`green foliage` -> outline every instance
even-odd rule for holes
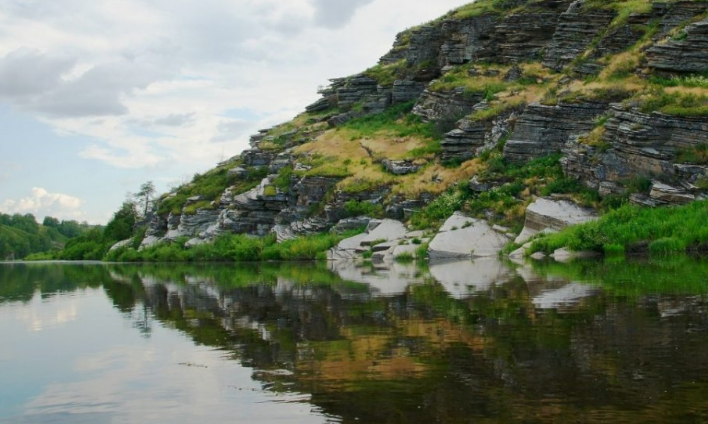
[[[277,195],[277,190],[275,186],[271,185],[268,185],[264,188],[263,195],[268,197],[272,197]]]
[[[385,86],[391,85],[398,79],[404,78],[407,67],[406,60],[402,59],[397,62],[389,65],[384,65],[380,64],[373,67],[364,72],[365,75],[376,80],[380,85]]]
[[[435,227],[441,225],[443,221],[450,217],[454,212],[459,210],[464,204],[467,199],[467,194],[463,191],[459,190],[455,188],[451,188],[438,197],[424,208],[416,212],[411,216],[410,223],[414,229],[426,229]]]
[[[695,146],[687,148],[680,149],[678,153],[676,158],[676,162],[682,163],[702,165],[708,165],[708,144],[702,143]]]
[[[113,242],[104,240],[103,236],[103,232],[101,228],[95,228],[76,238],[69,240],[66,244],[63,250],[57,253],[56,259],[67,260],[101,260],[107,253]]]
[[[352,199],[344,204],[344,208],[348,216],[352,217],[359,216],[368,216],[374,218],[383,218],[385,214],[385,210],[381,204],[375,204],[371,202],[367,201],[359,201]]]
[[[183,247],[186,239],[170,243],[159,244],[139,251],[131,247],[123,248],[112,251],[106,256],[106,260],[121,262],[229,262],[284,261],[316,260],[323,258],[323,254],[333,247],[342,240],[360,232],[360,230],[337,234],[328,233],[298,238],[277,244],[275,236],[257,237],[239,234],[226,234],[219,237],[212,243],[201,244],[187,249]]]
[[[415,148],[409,151],[406,156],[411,159],[424,158],[430,156],[436,156],[442,154],[442,146],[440,140],[434,140],[421,147]]]
[[[708,217],[708,201],[698,201],[685,206],[678,207],[649,209],[627,204],[609,212],[597,221],[568,228],[559,233],[545,236],[534,241],[530,252],[542,251],[548,253],[562,247],[566,247],[576,251],[585,250],[601,251],[606,250],[618,250],[621,245],[627,252],[648,250],[654,252],[682,251],[697,248],[708,242],[708,228],[704,225]]]
[[[291,178],[293,174],[293,166],[287,166],[279,170],[277,177],[273,181],[274,186],[281,190],[281,191],[286,192],[290,189],[291,182]]]
[[[486,14],[498,14],[515,6],[516,2],[509,0],[478,0],[454,10],[450,13],[454,18],[461,19],[465,19]]]
[[[398,255],[394,258],[395,261],[399,263],[411,263],[415,261],[415,256],[411,253],[409,252],[405,252]]]
[[[411,113],[416,101],[411,101],[390,107],[385,111],[379,114],[369,115],[349,121],[343,127],[355,133],[355,137],[361,138],[366,137],[370,137],[381,131],[385,131],[397,137],[402,137],[415,136],[432,139],[441,138],[441,134],[437,131],[435,125],[431,123],[425,123],[417,116]]]
[[[59,220],[52,217],[46,217],[43,221],[43,225],[39,225],[32,214],[22,215],[18,214],[10,215],[0,213],[0,260],[7,259],[21,259],[31,255],[35,258],[47,259],[52,257],[53,252],[61,248],[68,239],[76,237],[88,231],[91,227],[87,224],[80,224],[75,221]]]
[[[653,84],[663,87],[687,87],[708,88],[708,75],[696,74],[698,75],[680,76],[673,76],[668,78],[660,76],[654,75],[649,78],[649,81]]]
[[[377,181],[373,181],[365,179],[361,179],[357,178],[347,182],[346,184],[341,186],[340,188],[342,192],[350,194],[354,194],[377,190],[382,187],[381,183]]]
[[[208,200],[201,200],[192,203],[187,206],[183,209],[182,213],[186,215],[195,215],[199,209],[213,209],[212,202]]]
[[[133,234],[137,218],[137,214],[136,205],[131,202],[124,202],[120,209],[114,214],[112,219],[106,226],[103,233],[103,239],[108,242],[113,242],[113,243],[131,238]]]
[[[662,90],[655,90],[641,99],[640,110],[645,113],[658,112],[670,115],[691,117],[696,116],[701,117],[708,116],[708,97],[691,93],[684,93],[678,92],[668,93]]]
[[[203,174],[196,174],[193,179],[192,182],[179,188],[169,196],[163,196],[160,200],[158,206],[158,215],[165,216],[171,213],[176,214],[180,214],[185,204],[190,197],[199,196],[203,198],[205,202],[210,202],[218,199],[224,191],[231,186],[235,187],[235,194],[241,193],[256,187],[268,172],[266,168],[250,170],[248,177],[244,179],[240,179],[236,176],[228,174],[228,170],[235,165],[219,167]]]

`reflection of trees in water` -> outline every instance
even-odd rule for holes
[[[197,267],[185,266],[106,266],[71,277],[79,281],[103,281],[103,287],[117,308],[131,318],[134,326],[147,335],[155,320],[189,335],[196,343],[224,349],[235,359],[256,369],[253,376],[272,390],[291,390],[312,393],[312,402],[349,422],[464,422],[472,420],[585,421],[677,421],[707,410],[708,324],[704,295],[648,294],[641,287],[657,288],[649,282],[629,287],[626,278],[633,273],[647,279],[647,267],[656,280],[688,280],[677,276],[676,264],[623,264],[622,267],[579,265],[548,270],[565,278],[545,279],[518,272],[467,299],[455,299],[435,281],[410,286],[404,293],[386,297],[373,297],[366,286],[341,280],[318,265],[305,265]],[[573,308],[540,310],[534,302],[546,289],[561,289],[581,274],[608,278],[608,289],[619,296],[594,292]],[[684,271],[703,276],[704,263],[682,263]],[[49,268],[54,287],[67,278],[63,271]],[[667,291],[677,293],[693,286]]]
[[[77,290],[89,288],[99,288],[107,276],[106,270],[100,266],[84,264],[61,264],[57,263],[37,264],[4,264],[0,265],[0,304],[10,302],[29,302],[37,292],[45,299],[61,293],[69,293]]]

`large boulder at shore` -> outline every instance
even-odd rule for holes
[[[388,242],[401,239],[404,237],[407,232],[405,225],[400,221],[388,219],[385,219],[379,223],[375,222],[370,223],[370,228],[374,226],[373,230],[369,230],[368,235],[361,242],[361,246],[370,246],[377,242]]]
[[[559,231],[571,225],[575,225],[591,221],[597,219],[597,213],[591,209],[583,208],[568,200],[555,200],[544,198],[540,198],[527,207],[525,224],[524,228],[515,241],[518,244],[526,243],[529,239],[538,233],[544,231]]]
[[[440,259],[457,259],[496,256],[510,240],[506,235],[496,230],[485,221],[468,217],[457,211],[453,216],[448,219],[430,244],[428,253],[431,260]]]

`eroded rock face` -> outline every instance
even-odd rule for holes
[[[695,185],[706,176],[706,167],[674,163],[681,149],[691,149],[708,142],[708,121],[699,117],[688,117],[670,116],[659,113],[646,114],[627,106],[613,104],[609,111],[609,119],[605,125],[606,131],[602,141],[608,146],[603,149],[584,145],[576,139],[569,140],[563,151],[565,156],[561,161],[566,174],[582,181],[592,188],[599,190],[601,195],[623,193],[628,179],[640,177],[656,179],[660,181],[677,183],[690,192],[697,190]]]
[[[508,235],[497,231],[485,221],[468,217],[457,211],[453,216],[448,219],[430,244],[428,253],[431,260],[452,259],[458,259],[496,256],[509,241]]]
[[[556,106],[547,106],[539,104],[532,104],[527,107],[519,118],[512,134],[504,149],[504,157],[514,163],[523,163],[556,152],[560,152],[571,136],[586,133],[594,128],[597,117],[603,114],[608,106],[603,103],[582,103],[578,104],[560,104]]]
[[[510,121],[515,118],[517,110],[510,110],[490,119],[482,120],[477,120],[465,119],[461,120],[458,128],[446,134],[441,144],[443,153],[442,156],[443,160],[459,159],[464,160],[471,158],[478,155],[484,151],[494,148],[502,137],[506,137],[510,134],[512,125]]]
[[[702,73],[708,71],[708,18],[707,18],[688,26],[683,30],[684,34],[683,39],[670,39],[665,44],[657,43],[647,50],[647,54],[648,66],[656,70],[671,73]]]
[[[392,160],[386,159],[381,162],[387,171],[395,175],[404,175],[413,173],[417,172],[421,167],[409,160]]]
[[[518,63],[525,60],[536,59],[542,49],[550,43],[553,38],[561,13],[565,12],[571,4],[570,0],[548,0],[535,3],[534,8],[506,16],[495,28],[491,36],[491,48],[481,53],[480,56],[494,59],[504,63]]]
[[[525,225],[520,235],[516,238],[515,243],[522,244],[527,241],[534,235],[545,230],[559,231],[569,226],[584,223],[597,219],[597,215],[595,211],[583,208],[568,200],[556,200],[540,198],[527,207]]]
[[[615,12],[611,10],[597,10],[590,12],[584,9],[584,1],[577,1],[569,6],[567,11],[561,14],[552,40],[546,50],[542,63],[549,68],[559,71],[566,65],[585,52],[595,38],[604,31],[615,16]]]
[[[465,93],[464,89],[460,88],[449,92],[434,92],[429,90],[425,90],[414,107],[413,113],[421,117],[426,122],[440,122],[444,121],[449,122],[454,122],[475,110],[474,107],[483,100],[483,94],[471,94]]]

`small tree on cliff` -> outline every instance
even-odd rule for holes
[[[149,181],[141,185],[139,192],[134,195],[138,200],[144,207],[144,215],[142,216],[147,216],[149,207],[151,200],[156,192],[155,187],[152,181]]]

